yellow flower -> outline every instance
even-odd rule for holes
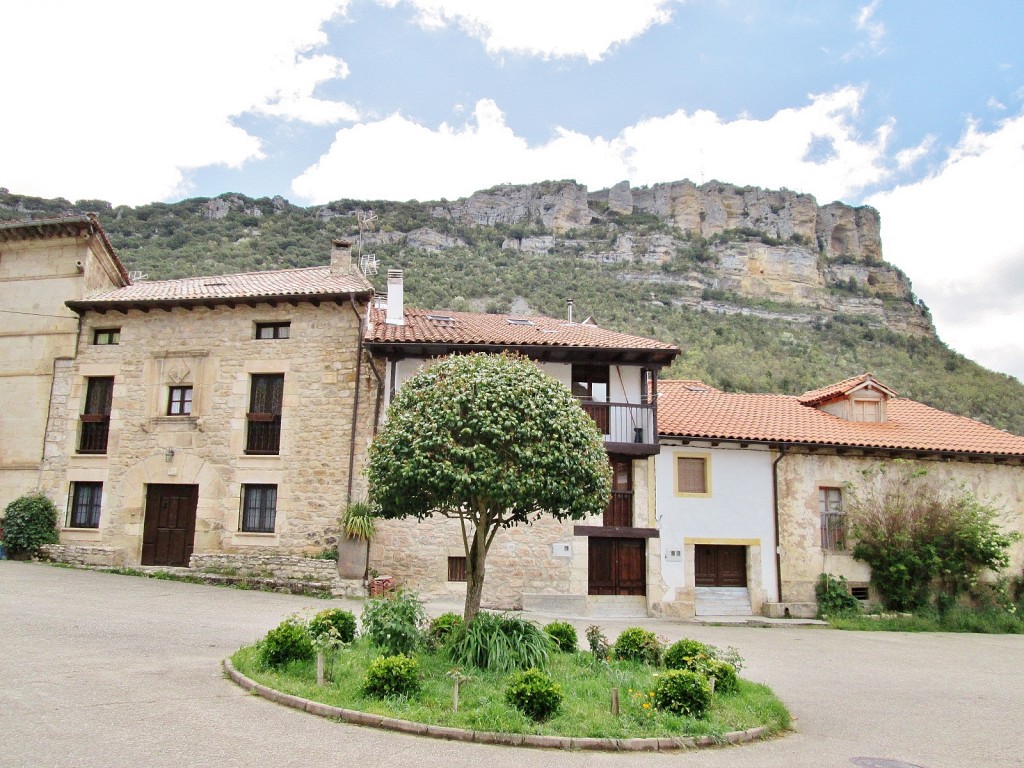
[[[649,709],[651,705],[648,703],[646,702],[642,705],[644,709]]]

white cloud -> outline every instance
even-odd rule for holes
[[[1024,339],[1019,331],[1024,327],[1024,239],[1020,227],[1020,186],[1024,173],[1024,114],[1004,121],[990,133],[981,132],[972,122],[940,168],[926,179],[869,197],[868,202],[880,210],[886,259],[907,271],[914,279],[915,291],[928,303],[942,338],[967,356],[1024,380]]]
[[[787,187],[814,194],[824,201],[848,197],[887,176],[885,152],[890,126],[882,125],[867,139],[860,137],[854,125],[862,91],[846,88],[813,97],[805,107],[782,110],[766,120],[740,119],[726,122],[710,111],[680,112],[639,122],[610,140],[558,128],[549,142],[533,147],[511,130],[498,106],[491,99],[478,101],[471,118],[462,126],[441,125],[435,130],[396,114],[378,122],[366,123],[339,130],[329,151],[292,183],[295,193],[306,200],[322,202],[342,197],[408,199],[455,198],[498,183],[574,178],[595,190],[628,178],[636,186],[684,178],[734,180],[767,187]],[[815,141],[823,141],[829,150],[826,157],[811,157],[808,153]]]
[[[234,167],[262,156],[259,140],[234,124],[231,119],[250,111],[319,123],[356,119],[356,112],[347,105],[313,98],[315,84],[348,74],[341,60],[312,52],[327,42],[321,24],[345,9],[348,0],[314,0],[293,4],[187,0],[161,4],[106,0],[84,3],[43,1],[13,4],[5,10],[5,27],[23,32],[7,35],[0,53],[0,68],[9,74],[4,87],[8,109],[0,155],[4,185],[20,193],[77,198],[104,198],[116,203],[142,203],[183,194],[186,170],[218,164]]]
[[[884,23],[875,20],[875,14],[878,9],[881,0],[872,0],[872,2],[860,8],[854,20],[855,27],[858,31],[866,34],[866,39],[842,55],[841,59],[846,62],[869,56],[879,56],[885,52],[884,43],[886,35],[886,28]]]
[[[508,52],[545,57],[583,56],[592,62],[599,60],[614,47],[638,37],[653,25],[666,23],[671,17],[670,6],[680,0],[514,0],[379,0],[383,5],[393,6],[405,1],[417,10],[419,23],[428,29],[456,25],[468,34],[483,41],[487,51],[493,54]]]

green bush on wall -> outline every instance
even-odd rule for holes
[[[0,525],[3,531],[3,542],[9,554],[14,557],[30,557],[36,554],[42,545],[58,543],[57,520],[57,510],[50,499],[40,494],[31,494],[20,497],[9,503],[5,509]]]

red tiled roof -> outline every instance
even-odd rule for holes
[[[315,267],[141,282],[115,290],[93,295],[85,299],[67,303],[73,310],[99,309],[116,306],[133,305],[217,302],[223,300],[255,298],[324,297],[346,295],[351,292],[364,295],[372,294],[372,286],[360,273],[333,275],[328,266]]]
[[[97,217],[93,214],[64,217],[0,223],[0,241],[19,241],[39,238],[62,237],[78,235],[84,232],[97,237],[109,254],[125,285],[130,282],[127,271],[119,259]]]
[[[1024,456],[1024,438],[967,418],[947,413],[905,398],[889,398],[887,405],[887,421],[883,423],[852,422],[803,404],[800,398],[786,395],[725,393],[717,390],[694,391],[693,382],[658,381],[658,427],[661,435],[705,439],[810,444],[919,451]]]
[[[540,316],[521,316],[428,310],[406,307],[404,311],[404,325],[389,325],[385,323],[386,313],[383,309],[373,309],[366,339],[368,344],[418,344],[464,346],[539,346],[612,349],[617,350],[648,350],[669,353],[672,357],[679,352],[677,345],[605,329],[591,324],[573,323]]]
[[[894,397],[897,393],[877,381],[871,373],[865,373],[830,385],[803,393],[798,398],[803,405],[817,405],[847,394],[864,384],[869,382],[887,394]]]

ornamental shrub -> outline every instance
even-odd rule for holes
[[[3,538],[4,544],[10,555],[16,558],[28,558],[36,554],[42,545],[57,543],[59,539],[57,531],[57,510],[50,499],[40,494],[30,494],[18,498],[8,504],[0,521],[0,526],[3,530]]]
[[[505,694],[506,702],[522,712],[531,719],[538,722],[550,718],[560,707],[563,697],[560,687],[547,674],[532,668],[510,675]]]
[[[415,593],[400,589],[394,592],[379,598],[368,601],[363,610],[361,620],[364,632],[374,646],[378,647],[387,655],[410,654],[422,643],[426,619],[422,603]]]
[[[343,643],[352,643],[356,634],[356,620],[354,614],[342,609],[326,609],[316,614],[309,622],[309,633],[314,637],[331,633],[331,628],[335,631],[337,640]]]
[[[715,693],[726,694],[736,692],[739,686],[738,678],[736,670],[734,666],[726,662],[713,659],[707,661],[704,674],[708,677],[715,677]]]
[[[378,657],[369,664],[363,685],[363,693],[379,698],[393,696],[412,696],[420,690],[421,683],[418,661],[403,654]]]
[[[654,694],[655,705],[660,709],[697,719],[702,718],[711,706],[712,697],[710,685],[706,677],[697,673],[684,670],[669,670],[660,677],[655,685]]]
[[[480,612],[471,622],[460,629],[453,637],[448,649],[451,658],[458,666],[473,666],[480,669],[506,672],[546,666],[553,644],[551,639],[536,623],[508,615]]]
[[[671,670],[686,670],[699,672],[706,663],[714,658],[713,650],[707,645],[693,639],[683,639],[676,642],[665,651],[664,658],[664,666]]]
[[[567,622],[556,621],[545,626],[544,630],[551,639],[558,650],[564,652],[572,653],[578,651],[578,636],[575,627]]]
[[[432,648],[438,648],[445,644],[445,642],[462,628],[464,624],[464,620],[459,614],[452,612],[448,612],[438,616],[430,621],[427,637],[427,643]]]
[[[654,665],[659,664],[661,656],[661,646],[654,633],[639,627],[631,627],[623,631],[617,639],[613,647],[613,652],[616,659],[640,662]]]
[[[860,612],[860,602],[850,592],[846,578],[842,576],[834,577],[826,573],[821,573],[815,586],[815,590],[818,606],[818,618],[829,617],[841,617],[853,615]]]
[[[311,637],[308,628],[298,617],[293,616],[286,619],[274,629],[270,630],[259,644],[259,662],[264,667],[277,667],[282,666],[292,661],[307,660],[312,659],[315,654]]]

